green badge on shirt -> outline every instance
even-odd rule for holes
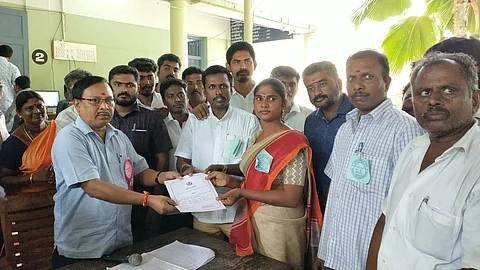
[[[269,173],[273,158],[265,149],[264,149],[260,151],[256,158],[255,165],[255,169],[260,172],[265,173]]]
[[[357,154],[353,154],[350,158],[349,164],[347,172],[347,179],[353,181],[359,182],[364,184],[368,184],[370,181],[371,176],[370,175],[370,164],[369,160]]]
[[[241,141],[238,138],[234,137],[229,140],[229,142],[230,142],[226,152],[232,157],[235,157],[237,154],[239,150],[241,145]]]

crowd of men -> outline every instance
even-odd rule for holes
[[[319,199],[324,219],[315,268],[327,269],[480,269],[480,129],[474,116],[479,108],[479,69],[480,41],[472,38],[446,40],[443,46],[431,50],[414,65],[409,83],[405,86],[402,110],[395,108],[388,97],[391,81],[388,58],[375,50],[363,50],[353,53],[346,61],[346,83],[342,82],[334,64],[327,61],[312,63],[300,74],[292,67],[280,66],[273,69],[270,75],[284,82],[288,103],[282,117],[287,125],[304,133],[313,151],[313,165]],[[237,207],[233,205],[222,211],[176,215],[159,215],[174,211],[175,202],[166,197],[163,181],[198,172],[217,170],[233,175],[242,175],[231,164],[238,164],[253,132],[261,128],[253,112],[255,82],[252,77],[257,65],[255,51],[248,42],[236,42],[226,51],[226,66],[210,66],[204,71],[197,67],[187,67],[181,75],[182,60],[170,53],[162,55],[157,62],[147,58],[136,58],[127,63],[112,68],[106,79],[77,68],[65,76],[64,100],[59,102],[56,119],[58,130],[52,153],[57,189],[55,197],[55,238],[54,267],[69,264],[79,259],[98,258],[120,247],[182,227],[191,227],[222,239],[228,238]],[[3,83],[3,96],[0,109],[6,116],[6,123],[14,123],[11,106],[15,95],[14,84],[23,90],[31,85],[9,64],[9,58],[2,52],[0,59],[0,75],[8,72],[15,83]],[[294,99],[302,81],[315,110],[299,106]],[[477,52],[447,49],[466,42]]]

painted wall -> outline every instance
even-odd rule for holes
[[[32,82],[32,88],[40,90],[58,90],[63,96],[63,78],[72,69],[81,68],[101,76],[107,77],[110,69],[117,65],[126,63],[136,57],[148,57],[157,60],[160,55],[170,51],[169,14],[169,3],[162,1],[144,0],[140,1],[130,0],[84,0],[80,1],[65,0],[63,8],[65,12],[65,41],[97,45],[97,63],[92,63],[75,61],[53,60],[52,47],[52,40],[62,40],[63,25],[61,21],[61,0],[43,0],[29,1],[9,0],[0,2],[0,6],[27,11],[28,20],[29,48],[30,53],[36,49],[44,49],[50,57],[45,65],[37,65],[30,58],[30,74]],[[202,14],[189,9],[187,27],[189,35],[205,37],[207,41],[207,64],[224,64],[226,50],[229,44],[229,21],[223,18]],[[184,63],[188,62],[182,59]]]

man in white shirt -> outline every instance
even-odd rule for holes
[[[350,56],[346,64],[347,90],[350,101],[356,107],[346,115],[346,121],[339,129],[334,142],[332,153],[325,169],[325,174],[332,180],[329,188],[322,232],[319,246],[318,257],[323,260],[325,267],[338,270],[342,269],[361,270],[365,269],[369,244],[376,222],[381,215],[381,205],[387,194],[394,167],[403,149],[411,139],[424,133],[413,117],[404,112],[393,107],[391,100],[387,98],[387,92],[390,86],[389,65],[387,57],[379,52],[371,50],[362,50]]]
[[[416,138],[408,144],[399,159],[394,171],[388,196],[383,205],[383,213],[378,222],[370,245],[368,269],[382,269],[480,269],[480,129],[473,117],[479,106],[477,68],[473,59],[465,54],[432,53],[427,55],[416,64],[411,76],[414,110],[417,121],[428,133]]]
[[[227,70],[232,74],[234,82],[234,87],[232,91],[230,103],[233,107],[246,111],[249,113],[253,113],[253,103],[254,95],[253,91],[255,84],[252,77],[257,65],[255,58],[255,52],[251,44],[242,40],[231,45],[227,50],[226,57],[227,62],[226,65]],[[209,115],[208,104],[201,104],[194,108],[192,112],[198,119],[206,119]]]
[[[56,120],[56,126],[57,134],[62,129],[71,123],[75,122],[78,115],[78,113],[74,106],[68,106],[68,107],[60,111],[60,113],[56,115],[55,122]],[[90,72],[79,69],[75,69],[68,73],[64,79],[65,83],[65,92],[71,94],[73,88],[78,81],[88,76],[93,76]]]
[[[289,66],[276,66],[271,72],[270,76],[278,79],[282,81],[285,86],[286,90],[287,105],[284,112],[284,120],[285,124],[292,128],[303,132],[304,130],[305,121],[308,115],[314,111],[306,107],[300,106],[294,103],[294,99],[298,91],[298,84],[300,77],[299,73],[293,68]]]
[[[3,44],[5,45],[0,45],[0,80],[3,85],[3,92],[2,97],[0,103],[0,110],[6,117],[6,125],[8,130],[12,130],[14,115],[8,114],[8,109],[14,104],[15,100],[15,91],[14,89],[15,79],[21,75],[19,69],[10,61],[13,56],[13,50],[10,46]]]
[[[184,81],[176,78],[167,78],[160,86],[160,93],[169,111],[168,116],[163,120],[166,126],[173,146],[169,153],[169,170],[175,171],[177,159],[174,155],[182,132],[182,129],[189,116],[186,103],[186,85]]]
[[[234,173],[225,164],[233,164],[238,165],[247,146],[249,138],[258,127],[258,121],[254,115],[234,107],[230,103],[232,88],[232,76],[227,69],[218,65],[209,67],[205,70],[202,79],[204,85],[207,101],[211,104],[210,115],[206,120],[199,120],[194,117],[189,117],[183,129],[175,154],[178,158],[177,169],[182,175],[186,175],[211,169],[213,164],[224,164],[220,168],[227,173]],[[194,213],[194,228],[203,232],[222,238],[230,235],[231,225],[235,216],[237,206],[236,204],[224,210],[199,213]],[[218,193],[222,194],[231,189],[225,188],[217,188]]]

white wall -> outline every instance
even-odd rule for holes
[[[170,2],[158,0],[63,0],[63,10],[65,13],[119,22],[168,30],[170,29]],[[187,32],[192,35],[210,38],[229,39],[230,31],[229,33],[230,23],[229,19],[198,12],[193,6],[189,6],[187,12]],[[1,0],[4,2],[26,6],[29,8],[36,8],[54,11],[61,11],[62,7],[62,0]]]

